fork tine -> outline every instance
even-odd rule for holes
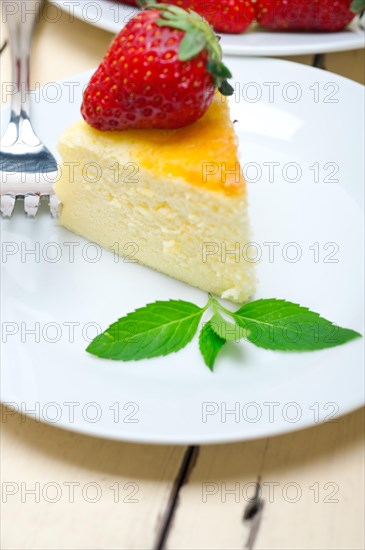
[[[42,2],[33,0],[34,8],[26,17],[20,18],[16,10],[8,14],[7,21],[13,78],[15,89],[11,99],[10,110],[10,121],[0,139],[0,172],[1,184],[0,196],[2,193],[0,206],[1,214],[7,218],[11,217],[17,199],[24,199],[24,212],[30,219],[35,217],[39,207],[41,197],[48,197],[54,193],[52,184],[58,175],[58,165],[54,156],[42,142],[35,132],[31,122],[29,84],[29,54],[32,42],[34,29]],[[50,202],[52,216],[57,216],[58,207],[53,198]],[[8,0],[2,0],[0,3],[12,3]]]
[[[55,194],[51,194],[49,197],[49,205],[52,218],[58,218],[60,213],[61,204],[59,200]]]
[[[1,215],[5,218],[11,218],[15,205],[16,200],[16,196],[15,195],[10,193],[7,193],[0,196],[0,207]]]
[[[24,208],[25,212],[28,217],[33,218],[36,216],[40,203],[40,195],[32,193],[29,193],[25,195],[24,200]]]

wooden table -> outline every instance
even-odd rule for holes
[[[39,549],[173,549],[233,549],[252,548],[270,550],[363,549],[365,544],[363,527],[364,507],[364,412],[360,410],[331,423],[283,436],[229,445],[200,447],[149,446],[114,442],[66,432],[14,414],[3,406],[1,428],[1,546],[4,550]],[[44,84],[96,66],[111,40],[110,34],[79,21],[69,22],[65,15],[54,23],[41,21],[38,27],[32,59],[32,83]],[[326,55],[327,69],[364,83],[364,50]],[[1,73],[3,82],[9,79],[9,63],[6,50],[1,57]],[[294,58],[298,63],[313,63],[312,55]]]

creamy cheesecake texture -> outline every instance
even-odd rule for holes
[[[217,93],[214,101],[204,116],[192,125],[178,130],[131,130],[119,132],[99,132],[81,121],[67,129],[60,139],[59,149],[63,159],[62,177],[56,185],[56,192],[63,205],[60,221],[66,228],[108,249],[119,252],[123,257],[135,252],[134,259],[146,265],[192,285],[235,302],[244,302],[254,293],[254,275],[252,263],[245,261],[241,251],[250,240],[245,183],[238,163],[236,139],[226,100]]]

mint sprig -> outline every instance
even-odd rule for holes
[[[128,361],[167,355],[183,348],[193,339],[204,313],[211,307],[212,316],[201,330],[199,338],[199,347],[206,365],[213,371],[218,354],[227,341],[246,340],[259,347],[270,350],[289,351],[314,351],[341,345],[361,336],[358,332],[337,326],[309,309],[288,301],[275,299],[263,299],[247,303],[234,312],[227,309],[211,295],[203,309],[192,303],[180,300],[158,301],[147,305],[121,318],[93,340],[87,348],[88,352],[101,358]]]

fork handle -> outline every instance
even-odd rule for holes
[[[39,12],[42,0],[2,0],[2,19],[7,25],[11,52],[12,72],[12,79],[15,87],[11,102],[11,116],[12,122],[19,124],[20,119],[29,119],[30,111],[29,93],[30,80],[29,76],[30,70],[30,53],[34,28]]]

